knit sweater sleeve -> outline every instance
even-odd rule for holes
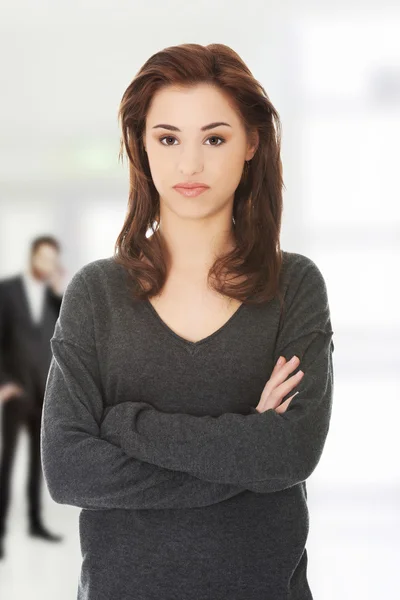
[[[124,449],[129,455],[154,465],[187,473],[209,482],[239,486],[256,492],[267,493],[285,489],[306,480],[314,471],[320,459],[328,432],[331,414],[333,390],[333,366],[332,355],[334,348],[326,284],[317,265],[309,258],[300,268],[300,273],[286,291],[283,317],[275,344],[274,365],[281,354],[288,360],[295,354],[300,360],[299,368],[305,373],[300,382],[288,396],[298,391],[285,413],[279,414],[272,409],[259,413],[253,408],[246,414],[226,413],[219,416],[195,416],[179,413],[165,413],[144,402],[125,402],[106,408],[101,426],[101,436]]]
[[[123,449],[111,441],[101,439],[100,424],[104,409],[104,394],[93,329],[90,299],[82,272],[77,272],[65,291],[58,320],[51,340],[52,358],[47,378],[43,407],[41,429],[41,449],[44,478],[51,497],[57,503],[73,505],[86,509],[153,509],[201,507],[213,504],[241,493],[244,489],[237,486],[201,480],[194,475],[155,465],[127,455]]]

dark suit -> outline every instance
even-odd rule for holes
[[[41,417],[45,386],[52,355],[50,343],[61,306],[62,296],[57,296],[47,285],[45,289],[43,310],[41,320],[37,323],[32,320],[29,304],[21,274],[0,280],[0,385],[9,382],[18,383],[24,390],[24,394],[11,399],[2,403],[2,433],[1,437],[2,449],[0,467],[0,538],[6,531],[5,523],[8,512],[12,470],[20,425],[26,426],[29,439],[29,457],[27,489],[28,517],[31,524],[41,523],[40,510],[40,492],[42,480],[40,449],[40,437]]]

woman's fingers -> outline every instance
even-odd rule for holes
[[[284,356],[282,364],[276,364],[270,378],[266,384],[261,395],[259,406],[262,412],[271,408],[276,410],[278,407],[282,407],[279,412],[284,412],[291,399],[280,405],[281,400],[298,385],[304,374],[302,371],[298,371],[294,376],[289,377],[290,373],[298,367],[300,360],[296,355],[294,359],[287,362]]]
[[[278,407],[274,410],[280,414],[286,412],[287,409],[290,403],[294,396],[295,396],[300,392],[297,392],[294,394],[284,402],[278,406]]]
[[[296,385],[301,378],[303,373],[302,371],[298,371],[298,373],[286,381],[285,381],[292,371],[298,367],[300,361],[298,357],[296,356],[289,361],[282,365],[276,364],[270,378],[267,382],[265,387],[266,393],[271,393],[279,386],[284,386],[278,391],[287,390],[282,395],[282,397],[288,393],[291,389],[291,386]]]
[[[272,378],[276,376],[279,382],[284,380],[288,375],[291,372],[298,366],[300,361],[298,357],[294,356],[290,361],[286,361],[285,357],[279,357],[283,359],[283,363],[279,365],[277,361],[271,375],[270,382]]]
[[[296,373],[296,374],[292,376],[286,381],[280,384],[279,389],[279,395],[282,397],[286,396],[301,380],[304,374],[304,372],[300,370]]]

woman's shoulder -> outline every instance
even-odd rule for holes
[[[55,337],[74,341],[79,344],[89,346],[90,344],[88,340],[91,336],[92,327],[94,322],[105,324],[111,321],[110,316],[115,309],[118,296],[123,288],[121,274],[125,269],[114,261],[114,257],[106,257],[89,262],[80,267],[74,274],[68,284],[64,293],[58,322],[55,331]],[[86,335],[86,343],[82,342]]]
[[[315,262],[309,256],[297,252],[293,252],[282,250],[282,257],[283,259],[282,264],[286,269],[297,270],[306,270],[318,268]]]
[[[85,284],[90,293],[98,293],[102,290],[108,289],[114,286],[121,286],[121,277],[126,275],[126,272],[123,266],[116,262],[114,255],[108,257],[97,259],[85,264],[77,270],[73,278],[79,282]]]
[[[116,262],[114,255],[112,255],[107,257],[94,260],[83,265],[77,272],[86,279],[90,280],[93,278],[105,276],[112,274],[116,272],[121,272],[123,269],[122,265]]]
[[[115,303],[118,295],[125,290],[126,271],[124,267],[115,261],[113,256],[104,258],[100,258],[85,264],[76,271],[70,280],[65,291],[63,301],[65,311],[67,307],[80,310],[81,312],[87,310],[90,306],[92,311],[99,312],[103,315],[108,310],[110,310]]]
[[[326,283],[320,267],[313,259],[306,255],[299,253],[286,251],[282,250],[282,277],[285,290],[289,288],[296,291],[300,286],[326,291]]]

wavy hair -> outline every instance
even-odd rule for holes
[[[247,135],[257,129],[260,141],[252,160],[245,164],[242,176],[234,195],[232,223],[236,247],[228,253],[218,256],[208,272],[208,282],[215,291],[245,303],[260,304],[278,296],[282,305],[279,283],[283,258],[280,246],[280,236],[282,209],[282,165],[280,156],[281,128],[279,115],[271,103],[265,91],[236,52],[224,44],[210,44],[206,46],[191,43],[165,48],[151,56],[144,64],[123,94],[118,111],[118,118],[122,132],[120,143],[119,159],[123,161],[124,154],[128,156],[130,181],[128,207],[124,223],[115,244],[113,260],[125,267],[130,276],[134,298],[139,300],[158,295],[164,286],[168,272],[170,261],[167,249],[159,232],[160,212],[159,195],[153,182],[143,141],[146,115],[152,98],[158,90],[171,85],[182,87],[206,83],[215,86],[227,95],[240,116]]]

